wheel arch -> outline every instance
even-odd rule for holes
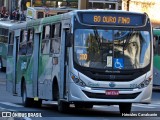
[[[58,84],[58,80],[56,76],[53,78],[52,87],[52,97],[55,102],[57,99],[57,92],[59,91],[58,88],[59,90]]]
[[[26,82],[24,76],[22,76],[21,81],[21,93],[20,93],[22,97],[22,93],[23,87],[22,89],[24,82],[26,85]]]

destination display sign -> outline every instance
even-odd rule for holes
[[[100,12],[94,13],[90,12],[92,13],[81,13],[79,14],[80,20],[83,24],[94,25],[109,25],[126,26],[143,26],[145,24],[145,20],[146,18],[144,14],[137,14],[129,13],[131,14],[127,13],[112,13]]]

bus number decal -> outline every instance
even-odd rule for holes
[[[80,60],[87,60],[88,56],[87,54],[80,54]]]
[[[101,22],[101,16],[94,16],[94,22]]]

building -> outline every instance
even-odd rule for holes
[[[122,0],[20,0],[19,1],[19,8],[23,10],[24,10],[28,7],[30,6],[34,6],[41,7],[39,6],[54,7],[63,7],[65,6],[73,8],[78,8],[79,4],[78,6],[78,2],[81,2],[82,1],[84,6],[86,2],[86,7],[90,9],[91,8],[97,8],[112,9],[119,9],[118,2]]]
[[[150,17],[153,24],[153,26],[160,26],[160,14],[156,14],[158,13],[155,11],[159,11],[160,1],[160,0],[0,0],[0,7],[3,6],[5,6],[7,10],[11,12],[12,11],[16,8],[18,8],[21,10],[25,10],[30,6],[37,6],[54,7],[61,7],[68,6],[70,7],[83,9],[90,8],[88,9],[95,8],[112,9],[120,9],[129,11],[146,12],[149,16]],[[81,8],[79,7],[82,6]],[[81,2],[83,3],[80,3]]]
[[[158,13],[157,13],[160,9],[160,0],[122,0],[122,10],[132,11],[137,12],[144,12],[148,14],[151,20],[153,27],[158,26],[160,26],[160,14]]]

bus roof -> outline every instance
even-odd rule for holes
[[[31,9],[32,10],[45,10],[43,11],[48,10],[77,10],[75,8],[63,7],[56,8],[54,7],[28,7],[27,10]]]
[[[26,27],[26,23],[28,22],[23,21],[25,22],[16,22],[16,24],[15,24],[11,26],[10,25],[10,30],[14,30],[24,28]]]
[[[129,11],[119,10],[115,10],[101,9],[88,9],[86,10],[75,10],[70,12],[87,12],[85,11],[89,12],[93,12],[93,13],[97,11],[99,12],[103,12],[114,13],[124,13],[135,14],[139,13],[137,14],[147,14],[143,12],[135,12]]]
[[[67,13],[64,13],[65,16],[66,14],[66,16],[75,14],[79,12],[88,12],[92,13],[99,12],[103,12],[112,14],[113,13],[119,13],[117,14],[121,13],[125,13],[128,14],[126,13],[131,14],[135,14],[144,15],[144,14],[148,17],[147,13],[141,12],[136,12],[128,11],[118,10],[114,10],[100,9],[88,9],[86,10],[74,10]]]
[[[148,15],[146,13],[136,12],[131,12],[119,10],[111,10],[97,9],[99,10],[95,9],[90,9],[86,10],[76,10],[72,11],[62,14],[57,15],[44,18],[33,20],[32,20],[28,22],[27,23],[27,27],[32,27],[33,25],[37,26],[35,25],[44,24],[53,23],[59,21],[61,21],[61,19],[65,19],[73,17],[74,14],[76,17],[77,13],[88,13],[86,12],[91,13],[93,14],[97,12],[103,13],[107,14],[106,13],[110,14],[117,15],[117,13],[120,13],[122,15],[124,14],[134,16],[134,14],[137,15],[142,16],[140,15],[145,15],[148,19]],[[134,20],[138,18],[134,17]],[[143,17],[139,17],[139,21],[141,18]],[[141,20],[141,22],[144,22],[144,20]],[[134,22],[133,20],[132,22]],[[132,24],[133,26],[133,23]]]
[[[9,20],[0,20],[0,27],[6,28],[7,27],[8,28],[14,24],[15,24],[15,23]]]
[[[22,23],[20,21],[6,20],[2,20],[1,18],[0,23],[0,28],[7,28],[8,29],[12,27],[12,26],[16,26],[20,23]]]

